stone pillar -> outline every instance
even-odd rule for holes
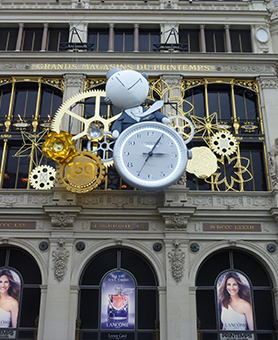
[[[205,33],[205,25],[201,25],[198,27],[200,27],[201,43],[201,52],[206,52],[206,48]]]
[[[134,52],[139,52],[139,24],[134,24]]]
[[[158,287],[159,301],[159,312],[160,330],[160,340],[167,340],[167,316],[166,312],[167,308],[166,301],[166,287]]]
[[[225,31],[226,43],[227,52],[230,53],[232,52],[231,42],[230,33],[230,25],[225,25],[224,27]]]
[[[43,33],[42,37],[41,48],[40,52],[45,52],[46,50],[47,39],[48,31],[48,25],[49,27],[48,23],[44,23],[43,26]]]
[[[21,51],[21,48],[23,36],[24,23],[19,23],[19,27],[17,39],[16,46],[16,50],[14,51]]]
[[[44,329],[45,315],[45,311],[47,295],[47,287],[48,286],[44,285],[40,287],[41,289],[41,298],[40,305],[39,320],[38,335],[38,339],[43,339]]]
[[[114,52],[114,23],[110,23],[109,26],[109,32],[108,47],[108,52]]]

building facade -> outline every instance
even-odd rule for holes
[[[0,339],[79,340],[125,339],[132,340],[205,340],[236,339],[275,340],[278,333],[278,254],[277,249],[278,187],[278,85],[277,74],[278,36],[278,1],[130,0],[126,1],[112,0],[0,0],[0,138],[1,142],[0,195],[0,280],[10,272],[19,286],[18,317],[10,306],[5,305],[0,291]],[[175,184],[162,190],[139,190],[126,183],[118,174],[113,163],[114,138],[104,132],[99,139],[88,138],[88,118],[106,133],[122,110],[104,103],[107,71],[116,68],[147,73],[150,91],[145,103],[147,107],[157,100],[164,100],[163,113],[175,122],[175,116],[185,116],[192,122],[181,132],[190,150],[204,148],[211,153],[200,153],[197,160]],[[97,183],[93,183],[88,192],[83,192],[68,184],[62,164],[42,155],[42,143],[55,124],[64,131],[76,136],[76,151],[96,151],[105,165]],[[58,174],[54,185],[37,183],[28,176],[40,166],[55,168]],[[224,301],[223,290],[227,289],[227,280],[233,280],[237,286]],[[236,313],[227,322],[223,313]],[[215,172],[210,172],[211,163],[216,164]],[[76,164],[72,171],[82,171]],[[247,291],[244,297],[238,291]]]

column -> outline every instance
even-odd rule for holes
[[[134,24],[134,52],[139,52],[139,24]]]
[[[230,33],[230,29],[229,31],[230,25],[225,25],[224,27],[225,31],[226,43],[227,52],[230,53],[232,52],[231,42]]]
[[[19,23],[19,27],[17,39],[16,46],[16,50],[14,51],[20,51],[21,49],[23,35],[23,31],[24,25],[23,23]]]
[[[40,52],[45,52],[46,50],[47,38],[48,32],[48,28],[49,24],[48,23],[44,23],[43,26],[43,33],[42,37],[41,48]]]
[[[114,23],[110,23],[109,26],[109,31],[108,46],[108,52],[114,52]]]
[[[200,25],[199,28],[200,26],[201,42],[201,52],[206,52],[206,48],[205,33],[205,25]]]

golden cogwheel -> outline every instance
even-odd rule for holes
[[[219,131],[212,136],[210,142],[212,150],[217,154],[223,156],[228,156],[236,152],[237,148],[237,143],[236,139],[230,132],[226,131]]]
[[[68,158],[66,162],[59,164],[57,170],[59,182],[69,191],[77,193],[85,193],[90,191],[97,187],[101,182],[105,175],[105,167],[100,157],[96,154],[86,150],[76,152],[73,156]]]
[[[169,118],[171,122],[170,125],[174,130],[180,134],[186,144],[190,142],[192,139],[194,135],[194,127],[191,121],[187,118],[183,116],[171,116],[167,117]]]
[[[55,115],[52,123],[51,130],[60,133],[61,129],[62,122],[64,115],[68,115],[77,120],[81,122],[83,126],[83,131],[75,135],[72,139],[75,140],[85,136],[92,138],[94,136],[90,136],[90,128],[94,129],[94,125],[101,128],[102,133],[109,131],[110,126],[121,114],[121,113],[115,116],[106,119],[101,116],[101,112],[100,108],[101,98],[106,96],[106,92],[98,90],[93,90],[85,92],[79,93],[72,97],[67,100],[60,106]],[[76,113],[72,111],[72,107],[86,99],[90,98],[95,96],[95,104],[94,115],[90,118],[87,119],[82,117]]]
[[[72,141],[72,136],[69,132],[60,131],[60,133],[52,132],[45,136],[45,141],[42,145],[42,153],[47,157],[52,159],[57,162],[62,162],[66,160],[66,159],[76,152],[75,145]]]

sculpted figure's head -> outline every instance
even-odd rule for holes
[[[147,76],[144,72],[143,74],[132,70],[122,70],[115,68],[108,72],[106,76],[108,79],[106,86],[106,90],[107,98],[105,99],[106,103],[111,104],[119,108],[124,110],[130,108],[136,107],[142,104],[148,95],[149,90],[149,86],[147,80]]]

